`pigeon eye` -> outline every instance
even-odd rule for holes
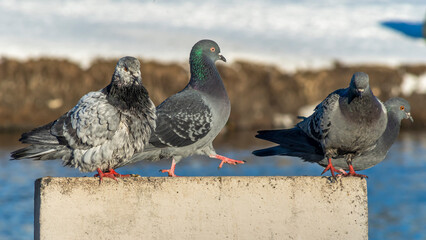
[[[128,68],[126,66],[124,69],[125,72],[128,72]]]
[[[211,47],[210,50],[211,52],[215,52],[215,48],[213,47]]]
[[[400,106],[400,110],[404,110],[406,108],[404,106]]]

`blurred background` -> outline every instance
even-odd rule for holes
[[[256,130],[291,127],[297,122],[296,115],[310,115],[314,107],[332,91],[347,86],[353,73],[360,70],[369,74],[373,93],[383,101],[396,96],[406,98],[411,104],[414,123],[404,121],[399,139],[390,150],[387,158],[379,166],[360,172],[368,175],[369,207],[369,239],[426,239],[426,209],[426,55],[425,24],[426,2],[418,0],[399,1],[395,0],[381,1],[366,0],[354,1],[317,1],[313,0],[261,1],[140,1],[96,0],[90,1],[68,0],[12,1],[0,0],[0,239],[30,239],[33,234],[33,208],[34,180],[44,176],[68,177],[93,175],[62,167],[60,161],[35,162],[31,161],[9,161],[11,151],[21,147],[18,140],[22,132],[55,119],[72,108],[85,93],[103,88],[108,84],[118,58],[128,55],[138,57],[142,64],[141,69],[144,83],[156,105],[183,88],[189,80],[189,51],[198,40],[208,38],[216,41],[229,62],[217,64],[231,100],[232,110],[227,126],[214,143],[218,153],[236,159],[248,160],[246,164],[237,166],[225,166],[218,171],[218,160],[197,156],[180,161],[175,174],[186,176],[320,175],[322,168],[295,158],[280,157],[258,158],[251,155],[252,150],[272,145],[254,138]],[[165,176],[157,170],[169,167],[170,161],[165,160],[157,163],[139,163],[118,169],[121,174],[134,173],[144,176]]]

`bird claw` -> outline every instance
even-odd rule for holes
[[[167,172],[169,177],[179,177],[174,173],[176,166],[177,163],[176,160],[173,158],[172,162],[171,167],[170,169],[164,169],[159,171],[163,173]]]
[[[226,163],[232,165],[243,164],[247,161],[243,160],[236,160],[228,158],[224,156],[218,155],[213,155],[209,156],[212,158],[216,158],[220,160],[221,160],[221,162],[219,166],[218,165],[218,169],[222,168],[223,164]]]
[[[348,172],[350,173],[346,173],[338,174],[344,177],[352,176],[357,177],[364,178],[368,178],[368,176],[362,174],[358,174],[354,172]]]
[[[94,177],[99,177],[100,181],[101,184],[103,181],[104,176],[106,178],[111,178],[117,181],[118,181],[114,174],[107,172],[108,173],[103,173],[99,168],[98,170],[98,174],[95,174]]]
[[[174,169],[163,169],[161,170],[160,171],[160,172],[165,173],[167,172],[169,177],[180,177],[174,173]]]
[[[344,177],[352,176],[357,177],[364,178],[368,178],[368,176],[360,174],[357,174],[354,169],[352,165],[350,163],[349,167],[349,171],[347,174],[344,170],[341,175]]]
[[[339,169],[336,171],[341,172],[335,176],[339,178],[346,174],[348,173],[346,171],[342,169]]]
[[[104,173],[99,167],[97,170],[98,174],[95,174],[94,177],[98,177],[100,178],[100,182],[102,182],[104,177],[107,178],[111,178],[117,181],[118,181],[116,177],[128,177],[132,176],[130,174],[122,175],[118,173],[113,169],[109,169],[109,171]]]
[[[332,164],[330,162],[328,166],[327,164],[327,166],[323,171],[321,174],[322,175],[326,172],[330,170],[331,174],[333,177],[334,178],[336,179],[336,176],[339,176],[334,174],[336,173],[334,172],[338,172],[338,170],[334,168]]]
[[[225,160],[223,159],[220,164],[218,168],[222,168],[223,164],[226,163],[232,165],[243,164],[247,161],[238,160],[234,160],[230,159]]]

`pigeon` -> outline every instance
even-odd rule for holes
[[[349,87],[344,89],[339,89],[328,95],[327,98],[316,107],[312,115],[304,119],[291,129],[275,131],[260,131],[256,137],[274,142],[279,144],[288,141],[287,145],[291,146],[295,145],[299,151],[304,151],[304,147],[314,150],[309,152],[314,155],[314,159],[319,161],[326,157],[328,163],[322,174],[329,170],[334,178],[336,170],[332,163],[332,158],[339,156],[344,157],[349,170],[348,176],[366,177],[355,172],[353,168],[353,158],[358,156],[374,148],[378,139],[382,136],[386,128],[387,122],[387,111],[383,103],[375,97],[370,88],[368,74],[361,72],[356,72],[352,78]],[[256,155],[265,155],[264,151],[260,150],[253,153]],[[289,137],[282,139],[282,135],[287,136],[287,132]]]
[[[308,136],[299,128],[296,127],[292,129],[274,130],[259,131],[256,137],[281,144],[277,146],[254,151],[253,154],[260,156],[284,155],[288,156],[299,157],[308,162],[317,163],[325,168],[328,165],[327,160],[324,156],[323,150],[318,142]],[[384,103],[387,110],[387,115],[388,119],[386,129],[377,142],[374,148],[359,155],[354,157],[353,162],[353,167],[354,171],[364,170],[372,167],[384,160],[390,148],[397,138],[399,134],[401,121],[404,119],[410,119],[413,123],[413,119],[410,112],[411,107],[407,100],[397,97],[390,99]],[[345,158],[341,156],[333,159],[333,166],[344,175],[349,175],[343,170],[350,170]]]
[[[234,160],[220,155],[216,153],[213,147],[212,142],[225,125],[229,117],[231,108],[229,99],[224,85],[215,64],[218,59],[226,62],[225,57],[220,54],[220,49],[217,43],[211,40],[201,40],[193,46],[190,55],[190,81],[184,89],[168,98],[164,101],[156,108],[157,116],[156,122],[157,126],[149,141],[149,145],[142,152],[135,154],[131,161],[138,161],[142,160],[153,161],[157,161],[161,159],[172,159],[172,164],[170,169],[160,170],[172,177],[176,177],[175,170],[176,164],[183,158],[193,155],[204,155],[221,160],[219,167],[220,168],[226,163],[233,165],[245,163],[244,161]]]
[[[72,109],[54,121],[23,134],[19,140],[23,143],[32,145],[15,151],[11,155],[12,159],[24,159],[45,160],[62,159],[63,165],[76,168],[83,172],[97,171],[101,182],[104,177],[116,179],[115,177],[126,176],[118,174],[114,169],[126,165],[135,152],[142,151],[147,144],[156,125],[155,107],[142,83],[140,68],[140,63],[135,57],[123,57],[118,61],[110,84],[101,90],[85,94]]]

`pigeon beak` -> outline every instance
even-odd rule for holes
[[[356,91],[357,97],[358,95],[361,99],[362,97],[363,92],[364,94],[365,89],[363,88],[357,88]]]
[[[410,118],[411,123],[412,122],[413,124],[414,120],[412,117],[410,112],[408,112],[407,114],[406,112],[406,116],[409,120]]]
[[[226,62],[226,59],[223,55],[219,54],[219,59],[225,62]]]

